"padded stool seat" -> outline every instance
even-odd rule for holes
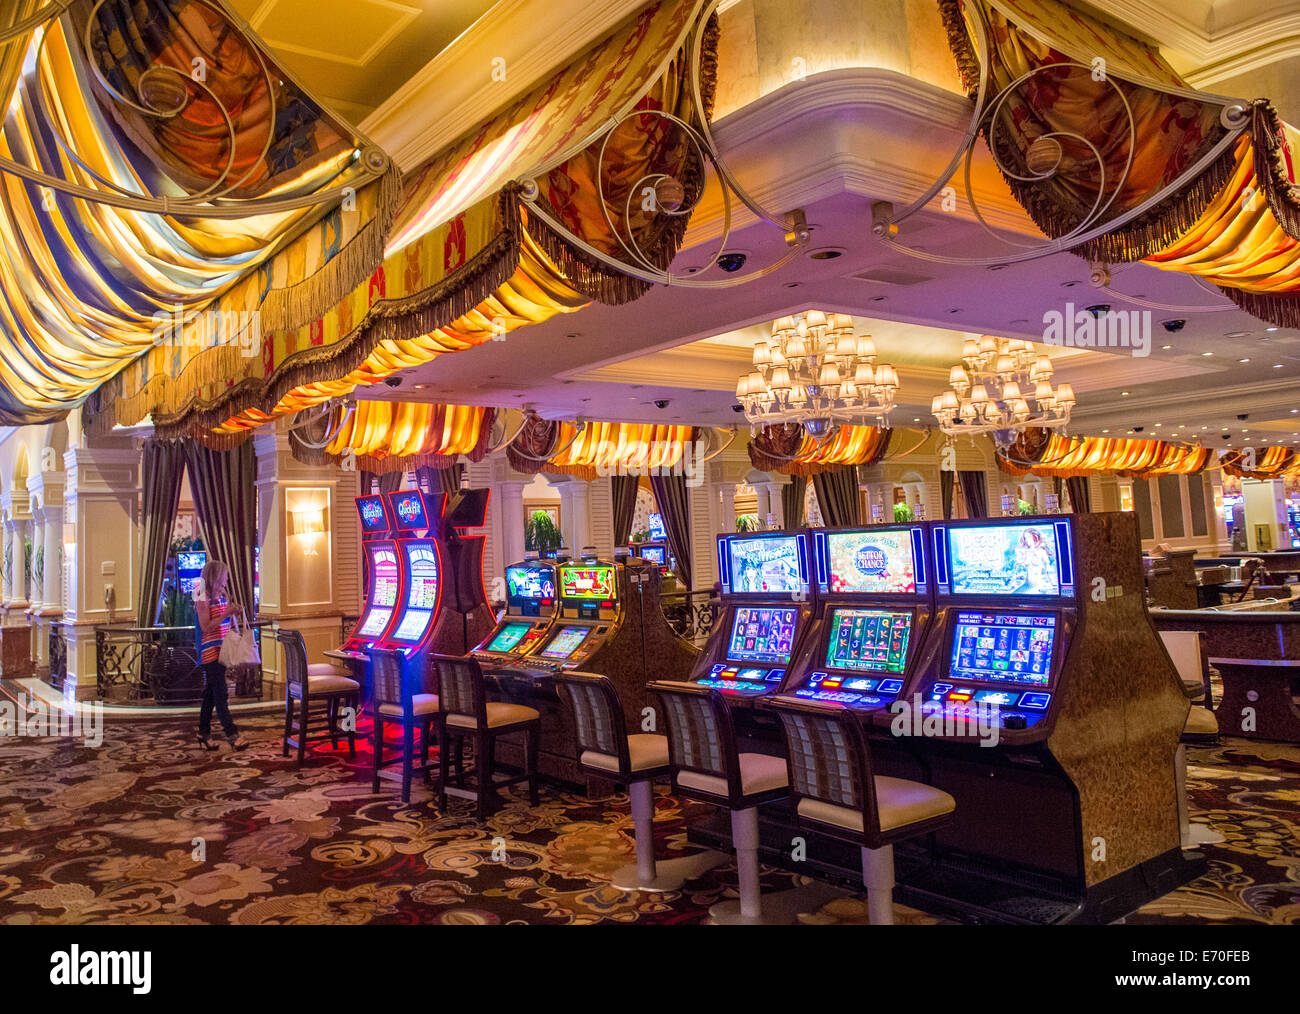
[[[523,705],[501,702],[487,702],[485,705],[487,728],[497,728],[540,719],[540,713],[535,709]],[[473,716],[466,714],[449,714],[446,725],[473,729],[478,727],[478,723]]]
[[[313,676],[309,674],[308,681],[309,693],[315,695],[343,693],[358,693],[361,688],[357,681],[348,677],[337,674]],[[299,697],[301,690],[301,684],[295,683],[290,685],[289,692],[292,697]]]
[[[739,753],[738,757],[741,788],[742,795],[748,796],[781,788],[789,785],[785,758],[756,753]],[[727,781],[723,778],[697,771],[683,770],[677,776],[678,785],[724,797],[728,795]]]
[[[308,677],[314,677],[344,675],[343,670],[331,663],[325,662],[319,663],[309,663],[307,667]]]
[[[1193,705],[1190,709],[1182,734],[1206,736],[1216,736],[1220,733],[1217,718],[1214,713],[1203,707]]]
[[[415,716],[425,715],[438,712],[440,708],[438,695],[423,693],[417,693],[412,695],[413,706],[412,711]],[[387,716],[402,717],[404,713],[402,705],[391,703],[379,705],[379,712]]]
[[[631,771],[639,771],[668,766],[669,761],[668,742],[667,736],[652,734],[634,734],[626,737],[627,741]],[[588,749],[580,755],[579,761],[582,765],[614,773],[619,773],[619,760],[617,756]]]
[[[952,813],[956,807],[955,798],[943,790],[918,782],[886,776],[874,776],[880,829],[884,832]],[[863,811],[805,797],[798,803],[797,812],[802,817],[861,833],[864,828]]]

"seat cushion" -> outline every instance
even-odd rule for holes
[[[1204,686],[1201,681],[1184,679],[1182,682],[1185,694],[1188,698],[1194,701],[1198,701],[1203,700],[1205,695]]]
[[[359,692],[361,688],[359,683],[355,679],[336,673],[320,675],[308,675],[309,691],[314,694],[319,693]]]
[[[756,753],[740,753],[739,758],[742,795],[754,795],[785,787],[789,784],[785,758]],[[682,770],[679,774],[677,780],[679,786],[709,793],[722,797],[728,796],[727,784],[724,778],[693,771]]]
[[[496,728],[540,719],[539,711],[526,706],[502,702],[489,702],[485,706],[488,728]],[[476,720],[471,716],[460,714],[448,715],[447,721],[448,725],[464,728],[476,728]]]
[[[947,792],[919,782],[885,776],[875,776],[878,812],[881,831],[888,831],[950,813],[956,808],[955,799]],[[797,809],[800,816],[860,833],[863,831],[863,815],[861,811],[818,800],[804,798],[800,800]]]
[[[1190,709],[1183,731],[1184,734],[1207,736],[1218,735],[1219,729],[1216,715],[1203,706],[1193,705]]]
[[[309,678],[313,677],[337,675],[343,675],[346,673],[340,667],[328,662],[323,662],[319,663],[309,663],[307,667]]]
[[[439,711],[439,699],[437,695],[431,694],[414,694],[413,699],[413,713],[418,716]],[[378,711],[383,715],[401,718],[404,710],[400,704],[381,704]]]
[[[667,736],[650,734],[633,734],[628,737],[628,745],[630,768],[632,772],[668,766],[669,761]],[[594,751],[584,751],[580,757],[580,763],[585,766],[608,771],[617,774],[619,769],[617,756]]]

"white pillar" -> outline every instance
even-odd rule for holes
[[[498,485],[501,507],[502,543],[503,555],[502,568],[524,559],[525,551],[525,519],[522,493],[527,483],[514,480],[506,480]]]
[[[770,508],[768,488],[768,484],[755,482],[753,486],[756,496],[756,512],[758,519],[758,525],[759,529],[765,529]]]
[[[581,480],[576,480],[568,484],[570,494],[571,538],[570,547],[575,557],[581,554],[583,547],[592,544],[592,537],[589,508],[589,484]]]
[[[12,597],[9,604],[11,608],[22,610],[26,608],[29,602],[28,583],[26,572],[26,547],[29,534],[29,517],[16,517],[11,521],[12,529]]]
[[[766,489],[769,506],[769,515],[759,515],[765,527],[779,529],[784,527],[784,512],[782,490],[786,482],[780,481],[771,481],[763,484]]]
[[[732,483],[725,483],[720,486],[721,510],[719,521],[719,535],[735,531],[735,505],[736,485]]]

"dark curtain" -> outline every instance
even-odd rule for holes
[[[1072,509],[1074,513],[1091,513],[1088,480],[1086,476],[1074,476],[1066,479]]]
[[[813,483],[825,526],[829,528],[861,525],[863,523],[856,466],[847,465],[814,474]]]
[[[612,475],[610,484],[612,507],[614,546],[626,546],[630,539],[640,481],[639,476],[632,476]]]
[[[158,621],[159,602],[172,532],[176,516],[185,468],[185,456],[183,446],[176,442],[151,439],[144,442],[142,456],[142,503],[143,525],[142,566],[136,621],[139,627],[151,627]]]
[[[972,519],[988,518],[987,491],[984,472],[973,470],[958,472],[961,486],[966,505],[968,517]]]
[[[663,519],[669,545],[676,560],[676,576],[687,589],[692,588],[692,564],[689,492],[684,475],[652,476],[650,478],[652,492]]]
[[[806,491],[808,481],[806,476],[792,476],[792,482],[782,487],[781,493],[782,519],[784,529],[788,531],[797,529],[803,526]]]
[[[458,493],[461,488],[462,465],[457,463],[443,468],[434,468],[430,466],[420,466],[415,469],[415,476],[416,486],[427,494],[447,493],[449,495]]]
[[[384,494],[401,489],[405,480],[405,471],[396,471],[376,474],[378,493]]]
[[[941,470],[940,479],[943,520],[952,520],[952,518],[956,472],[952,470]]]
[[[249,440],[228,451],[213,451],[192,440],[185,443],[185,457],[198,520],[208,558],[224,561],[231,568],[227,596],[251,621],[254,617],[255,550],[257,537],[255,488],[256,464],[253,442]]]

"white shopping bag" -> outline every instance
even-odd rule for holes
[[[241,624],[237,615],[232,615],[230,630],[222,641],[219,657],[219,662],[228,668],[243,665],[253,665],[260,666],[261,662],[253,629],[245,623]]]

